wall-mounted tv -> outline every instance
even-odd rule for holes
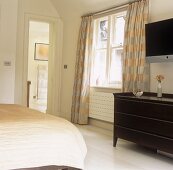
[[[157,62],[173,62],[173,19],[167,19],[169,20],[165,20],[157,22],[146,24],[146,59],[147,61],[152,63]]]

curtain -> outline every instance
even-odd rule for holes
[[[83,17],[82,20],[80,28],[79,35],[77,51],[77,55],[75,71],[75,75],[73,91],[72,103],[71,114],[71,120],[73,123],[82,124],[88,124],[89,108],[89,101],[90,81],[90,73],[92,48],[93,30],[93,17],[91,16],[86,16],[88,17]]]
[[[145,59],[145,25],[148,21],[148,13],[149,9],[148,0],[143,0],[132,3],[128,6],[126,19],[125,32],[124,48],[123,55],[123,91],[126,92],[130,92],[138,90],[148,91],[149,89],[149,65],[146,64]]]

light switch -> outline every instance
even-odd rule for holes
[[[4,61],[4,66],[11,66],[11,61]]]
[[[67,65],[64,65],[64,69],[67,69]]]

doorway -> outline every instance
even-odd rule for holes
[[[15,103],[20,104],[26,106],[28,106],[28,102],[29,103],[27,99],[29,98],[31,99],[29,95],[28,90],[29,83],[27,83],[28,79],[28,63],[29,31],[29,25],[30,21],[35,21],[43,23],[48,23],[49,25],[49,56],[50,54],[48,61],[48,79],[47,100],[47,108],[46,113],[58,116],[62,113],[60,113],[61,90],[61,75],[62,65],[61,67],[62,61],[62,54],[63,28],[63,24],[60,18],[58,18],[43,16],[32,14],[25,14],[24,23],[25,24],[21,26],[24,33],[25,34],[20,34],[20,40],[18,45],[22,47],[17,49],[19,49],[18,54],[16,58],[16,62],[17,64],[15,77],[16,75],[15,90]],[[31,97],[35,96],[35,94],[31,96]]]
[[[36,110],[46,113],[47,109],[47,105],[48,87],[48,64],[50,56],[49,49],[50,39],[49,34],[50,36],[50,24],[48,23],[34,20],[30,20],[29,23],[29,32],[28,53],[28,70],[27,81],[30,82],[29,99],[29,107]]]

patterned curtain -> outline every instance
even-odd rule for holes
[[[149,66],[146,64],[145,59],[145,25],[148,21],[148,13],[149,9],[148,0],[143,0],[132,3],[128,6],[126,19],[125,32],[124,50],[123,53],[123,91],[126,92],[130,92],[138,90],[148,91],[149,89]]]
[[[90,75],[91,59],[92,47],[93,27],[93,17],[91,16],[86,16],[88,17],[83,17],[82,20],[79,35],[78,45],[77,52],[77,56],[75,72],[75,76],[73,92],[72,105],[71,111],[72,115],[71,116],[71,120],[73,123],[84,124],[88,124],[89,108],[89,101],[90,81]]]

